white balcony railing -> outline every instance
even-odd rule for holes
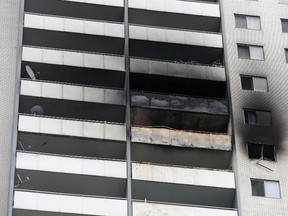
[[[220,13],[219,4],[212,3],[206,2],[190,2],[186,1],[168,0],[129,0],[129,7],[132,8],[157,11],[163,12],[174,13],[193,15],[205,16],[216,17],[220,17]]]
[[[126,163],[123,161],[115,161],[94,159],[90,159],[86,158],[51,155],[34,153],[21,152],[17,152],[16,168],[20,169],[51,172],[59,173],[63,173],[84,175],[99,176],[119,178],[126,178]]]
[[[191,185],[212,187],[223,188],[230,188],[235,189],[235,184],[234,173],[232,172],[216,170],[212,170],[196,168],[192,168],[176,167],[157,165],[134,163],[132,165],[132,179],[139,180],[150,181],[167,183],[180,184]]]
[[[201,133],[194,132],[188,131],[160,128],[138,127],[134,126],[136,127],[132,127],[132,142],[137,142],[142,143],[153,144],[168,145],[180,147],[202,148],[211,149],[227,150],[231,150],[231,136],[223,134]]]
[[[48,134],[61,135],[81,137],[101,139],[115,140],[120,141],[126,141],[126,127],[123,125],[108,124],[104,122],[95,122],[81,121],[71,120],[56,118],[50,118],[46,117],[32,116],[20,115],[19,118],[18,130],[23,132],[27,132]]]
[[[133,202],[133,216],[187,216],[201,216],[199,215],[208,216],[236,216],[238,215],[236,210],[228,209],[212,208],[208,208],[196,206],[189,206],[171,205],[155,203],[135,202]]]
[[[66,32],[95,35],[114,37],[118,37],[123,38],[124,36],[124,25],[117,23],[102,22],[96,21],[91,21],[80,19],[65,18],[61,17],[47,16],[31,14],[25,14],[24,23],[24,27],[29,28],[48,30]]]
[[[95,197],[73,196],[58,194],[52,194],[36,192],[15,191],[14,198],[14,209],[19,209],[41,211],[45,211],[50,212],[78,214],[89,215],[96,215],[119,216],[127,216],[127,200],[114,199],[100,198]]]
[[[22,60],[25,61],[30,61],[32,62],[43,63],[61,65],[73,66],[90,68],[101,69],[121,71],[125,71],[124,62],[124,57],[120,56],[116,56],[99,54],[84,53],[80,52],[75,52],[63,50],[55,50],[43,48],[27,47],[23,47]]]
[[[121,90],[109,89],[80,86],[71,85],[58,83],[44,82],[25,80],[21,80],[21,95],[40,97],[69,100],[78,101],[109,104],[125,105],[124,98],[124,92]]]

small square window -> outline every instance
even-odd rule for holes
[[[255,196],[261,196],[271,198],[280,198],[280,188],[279,181],[260,180],[251,179],[252,195]]]
[[[264,60],[264,54],[263,47],[261,46],[257,46],[243,45],[239,45],[238,43],[238,57],[241,59],[261,60]]]
[[[251,125],[264,126],[272,126],[271,112],[269,111],[251,110],[244,109],[244,118],[245,124]]]
[[[282,31],[283,32],[288,33],[288,20],[286,19],[281,19]]]
[[[275,147],[274,145],[267,145],[255,143],[247,143],[248,153],[249,158],[252,159],[260,159],[274,161],[276,160],[276,156]]]
[[[288,49],[285,49],[285,54],[287,64],[288,62]]]
[[[262,77],[242,76],[241,77],[241,81],[242,89],[249,90],[259,91],[264,92],[268,92],[268,88],[267,79]]]
[[[261,28],[261,26],[260,17],[255,16],[241,15],[235,14],[235,24],[236,28],[240,28],[251,29],[260,30]]]

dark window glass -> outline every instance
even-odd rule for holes
[[[281,20],[282,28],[283,33],[284,32],[288,32],[288,20]]]
[[[272,125],[271,112],[267,111],[251,110],[244,110],[245,123],[249,125],[269,126],[271,126]]]
[[[252,78],[251,77],[247,77],[243,76],[241,78],[242,89],[249,90],[253,90]]]
[[[264,181],[255,180],[251,180],[252,191],[252,195],[255,196],[265,196],[264,187]]]

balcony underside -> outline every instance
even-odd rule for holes
[[[227,133],[228,126],[229,120],[229,116],[225,115],[213,115],[201,113],[194,113],[168,110],[156,109],[142,108],[138,108],[132,107],[131,112],[132,122],[131,120],[132,125],[137,126],[162,127],[164,128],[167,127],[171,129],[186,130],[202,131],[206,132]]]
[[[67,213],[55,212],[39,211],[33,210],[17,209],[13,209],[13,211],[12,216],[90,216],[92,215],[82,214],[75,214]],[[93,215],[96,216],[101,216],[99,215]]]
[[[25,0],[25,12],[29,12],[33,13],[44,14],[59,16],[76,17],[76,18],[91,19],[108,21],[123,22],[124,12],[124,8],[120,7],[116,7],[101,5],[89,4],[58,0],[54,1],[48,0]]]
[[[231,169],[232,151],[225,151],[209,149],[189,148],[178,147],[172,146],[159,145],[155,145],[140,143],[132,143],[131,150],[132,161],[143,162],[148,162],[160,164],[174,165],[195,167],[199,167],[215,169]]]
[[[61,65],[48,64],[32,62],[22,61],[21,72],[21,78],[30,78],[27,73],[25,68],[27,64],[35,73],[40,72],[35,78],[39,80],[54,81],[66,83],[78,84],[95,86],[99,86],[119,88],[124,88],[125,74],[124,72],[116,71],[101,69],[97,69],[77,67]]]
[[[135,24],[145,25],[150,26],[157,26],[162,27],[194,30],[212,32],[219,32],[220,28],[220,21],[221,21],[219,17],[214,17],[202,16],[183,14],[170,13],[157,11],[129,8],[129,22]]]
[[[40,171],[26,170],[20,169],[16,169],[16,173],[22,178],[20,179],[25,179],[25,177],[29,177],[29,181],[24,182],[17,187],[17,189],[22,189],[40,191],[46,191],[56,193],[63,193],[85,195],[91,195],[112,197],[116,197],[125,198],[126,194],[126,179],[104,177],[98,176],[79,175],[62,173],[56,173]],[[18,180],[15,175],[15,184]]]
[[[52,31],[37,29],[24,28],[23,33],[23,45],[31,46],[46,47],[58,49],[73,50],[83,51],[87,52],[106,53],[113,54],[118,55],[116,54],[122,55],[124,51],[124,39],[120,38],[101,36],[88,35],[76,33],[70,33],[64,32]]]
[[[39,105],[43,107],[45,116],[62,117],[64,118],[90,120],[103,121],[121,123],[125,123],[125,106],[117,105],[105,104],[86,102],[57,99],[25,96],[21,95],[20,98],[19,114],[20,113],[32,114],[30,109],[36,105]]]
[[[137,57],[152,59],[165,60],[175,61],[192,62],[190,61],[196,62],[200,64],[211,64],[216,61],[223,60],[223,48],[214,48],[210,47],[186,45],[169,43],[159,42],[146,41],[142,40],[136,40],[130,39],[129,45],[130,51],[130,56]]]
[[[218,207],[233,208],[235,195],[235,189],[230,189],[214,187],[206,187],[202,186],[186,185],[170,184],[154,182],[144,181],[140,181],[132,180],[132,195],[133,199],[162,202],[174,203],[189,204],[196,205],[213,206]]]
[[[18,132],[18,142],[17,149],[22,150],[29,151],[64,155],[81,156],[85,157],[98,158],[125,159],[126,155],[126,143],[106,140],[90,139],[76,137],[48,135],[42,134],[28,133]]]

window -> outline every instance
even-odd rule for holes
[[[251,179],[252,195],[253,196],[261,196],[271,198],[280,198],[280,190],[279,181],[258,180],[252,179]]]
[[[275,151],[275,146],[273,145],[269,145],[253,143],[247,143],[248,153],[249,158],[252,159],[261,159],[266,160],[275,161],[276,156]]]
[[[241,81],[242,89],[247,90],[251,90],[264,92],[268,92],[268,90],[267,79],[263,77],[258,77],[246,76],[242,76],[241,74]]]
[[[245,124],[251,125],[266,126],[270,126],[272,125],[271,112],[267,111],[254,110],[250,110],[244,109],[244,118]]]
[[[288,62],[288,49],[285,49],[285,54],[287,64]]]
[[[284,4],[288,4],[288,0],[279,0],[279,3]]]
[[[286,19],[281,19],[282,31],[283,32],[288,33],[288,20]]]
[[[242,59],[262,60],[264,60],[264,54],[263,47],[261,46],[256,46],[242,45],[238,45],[238,57]]]
[[[235,24],[236,28],[240,28],[251,29],[260,30],[261,28],[261,26],[260,17],[254,16],[241,15],[235,14]]]

